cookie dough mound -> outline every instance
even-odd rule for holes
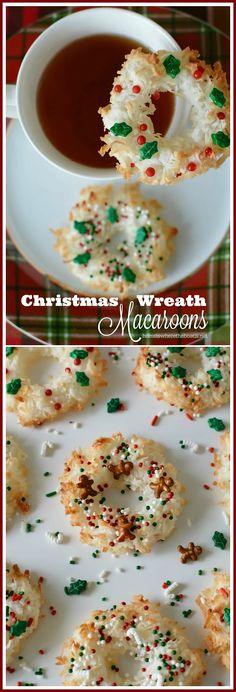
[[[229,524],[230,518],[230,435],[229,431],[225,431],[220,438],[220,448],[216,451],[214,455],[214,459],[215,469],[214,474],[216,477],[216,484],[222,492],[221,494],[222,500],[221,504],[223,508],[226,518]]]
[[[23,514],[29,512],[29,505],[27,501],[28,490],[27,475],[27,471],[24,463],[26,456],[21,447],[14,437],[11,435],[7,435],[6,442],[6,516],[7,526],[16,514],[20,513]]]
[[[128,179],[132,173],[138,174],[139,180],[151,184],[171,184],[202,173],[211,168],[220,166],[229,154],[230,140],[229,136],[230,114],[229,87],[219,62],[212,67],[199,59],[199,53],[188,48],[171,53],[161,50],[153,54],[148,53],[139,47],[127,55],[124,63],[114,81],[109,104],[105,107],[99,109],[106,133],[102,139],[105,144],[99,152],[103,155],[107,152],[118,160],[117,167],[121,174]],[[171,92],[186,101],[186,107],[189,111],[190,127],[186,127],[184,131],[169,137],[155,133],[151,117],[155,110],[160,92]]]
[[[128,604],[123,602],[107,611],[100,610],[93,612],[88,620],[77,628],[70,639],[66,641],[63,647],[62,655],[58,657],[57,663],[63,666],[62,678],[65,686],[129,686],[146,688],[164,686],[190,686],[198,684],[204,672],[204,668],[199,651],[190,648],[183,627],[170,619],[162,616],[160,612],[160,604],[153,603],[141,596],[137,596]],[[132,675],[128,667],[126,674],[120,671],[120,661],[125,654],[136,660],[137,672]]]
[[[169,226],[162,218],[160,214],[160,206],[156,199],[144,199],[138,190],[137,185],[116,189],[110,185],[103,187],[88,187],[81,191],[79,201],[72,209],[70,213],[70,226],[55,230],[56,242],[55,247],[68,265],[69,270],[81,280],[93,287],[97,287],[104,291],[112,291],[112,295],[125,297],[137,291],[137,287],[147,287],[151,283],[160,281],[165,276],[164,269],[165,264],[173,251],[173,236],[177,233],[177,229]]]
[[[119,554],[137,550],[141,553],[149,552],[157,541],[166,539],[173,530],[184,503],[181,493],[184,488],[177,479],[176,469],[166,460],[162,447],[154,441],[134,436],[127,440],[121,433],[115,433],[109,438],[102,437],[96,440],[88,450],[74,451],[66,462],[63,475],[60,479],[60,498],[73,526],[80,526],[80,541],[96,546],[101,551]]]
[[[7,410],[16,413],[22,426],[41,425],[44,421],[48,421],[71,409],[83,410],[102,385],[106,384],[103,377],[106,364],[97,348],[87,347],[59,347],[8,347],[7,352],[7,383],[6,388],[7,394],[6,398]],[[56,376],[50,376],[46,385],[32,383],[28,374],[29,368],[43,358],[53,358],[60,366],[60,374]]]
[[[134,373],[136,383],[154,395],[157,399],[164,400],[170,404],[180,407],[193,412],[202,412],[209,408],[220,406],[229,401],[230,391],[230,353],[228,347],[145,347],[140,350]]]
[[[230,670],[230,582],[228,574],[215,573],[211,587],[202,590],[196,599],[197,604],[200,608],[204,618],[204,627],[207,631],[206,645],[209,651],[216,655],[224,666]]]
[[[37,586],[31,582],[28,571],[22,572],[17,565],[11,565],[7,564],[6,571],[6,661],[8,666],[19,653],[22,644],[33,632],[37,628],[42,604],[42,596],[40,582]]]

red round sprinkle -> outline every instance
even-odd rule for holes
[[[73,361],[74,363],[74,365],[78,365],[81,364],[81,360],[78,358],[77,358]]]
[[[40,582],[38,583],[43,583],[44,579],[44,577],[42,576],[40,576],[38,581]]]
[[[195,171],[197,167],[197,164],[193,162],[189,162],[189,164],[187,166],[187,170],[191,172]]]
[[[146,141],[146,137],[142,135],[139,135],[137,139],[137,143],[140,145],[144,144]]]
[[[37,652],[42,655],[45,654],[45,650],[41,649]]]
[[[6,374],[8,374],[9,370],[8,372],[8,368],[6,368]]]
[[[149,606],[145,605],[144,608],[144,610],[149,610]]]
[[[204,489],[209,490],[210,488],[210,486],[206,484],[204,484],[203,487]]]
[[[195,70],[195,72],[193,74],[194,78],[197,80],[201,78],[203,73],[204,73],[204,68],[200,66]]]
[[[155,169],[151,167],[148,167],[145,172],[147,173],[145,174],[149,177],[151,177],[155,175]]]
[[[209,157],[210,156],[212,155],[213,151],[214,150],[210,147],[206,147],[205,150],[205,156]]]
[[[71,372],[71,368],[67,367],[66,366],[65,371],[66,373],[70,374]]]
[[[218,119],[222,120],[225,119],[225,114],[222,112],[218,112],[217,115]]]
[[[55,410],[60,410],[62,406],[59,402],[55,403],[54,406]]]
[[[122,90],[122,86],[120,84],[116,84],[114,87],[114,91],[118,93],[120,93]]]
[[[135,93],[140,93],[141,89],[142,88],[138,85],[134,85],[132,88],[132,92]]]
[[[145,123],[141,123],[139,127],[140,131],[146,131],[147,129],[147,125]]]
[[[130,163],[130,167],[132,168],[136,165],[133,163],[134,162]]]
[[[152,95],[151,99],[153,103],[154,102],[155,102],[159,100],[160,98],[160,93],[159,91],[155,91]]]
[[[214,451],[214,447],[210,447],[209,450],[210,453],[213,453]]]
[[[50,389],[46,389],[44,393],[45,393],[46,396],[51,396],[52,394],[52,390]]]

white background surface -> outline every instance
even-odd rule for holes
[[[88,185],[99,184],[98,180],[86,179],[61,171],[45,160],[30,144],[23,132],[19,123],[15,121],[9,128],[7,139],[7,173],[6,188],[7,226],[14,242],[23,255],[42,273],[47,275],[56,282],[75,292],[84,291],[89,295],[101,295],[99,290],[87,288],[73,276],[58,254],[53,248],[55,240],[49,229],[55,229],[67,224],[70,208],[77,202],[80,189]],[[157,284],[151,284],[145,292],[157,290],[161,291],[180,281],[197,270],[208,258],[222,241],[229,225],[229,159],[217,170],[210,170],[204,174],[172,186],[161,186],[141,185],[140,189],[145,196],[157,198],[163,206],[162,215],[169,223],[180,230],[174,240],[176,249],[166,267],[166,278]],[[117,186],[124,184],[124,180],[113,183]],[[111,286],[111,296],[115,289]],[[137,286],[131,289],[137,291]]]
[[[8,414],[7,433],[13,433],[27,452],[31,511],[25,520],[35,525],[34,532],[26,534],[22,528],[21,518],[17,517],[7,535],[7,558],[24,569],[29,569],[34,577],[44,576],[43,590],[45,602],[39,628],[26,643],[21,651],[26,663],[33,668],[33,673],[19,669],[15,660],[16,673],[8,675],[7,685],[13,687],[19,680],[43,686],[60,686],[59,668],[55,664],[55,658],[59,653],[64,639],[71,636],[75,627],[86,619],[92,609],[109,607],[121,600],[129,600],[133,595],[143,593],[146,597],[162,602],[164,613],[185,625],[189,639],[195,647],[204,647],[202,619],[194,600],[201,589],[210,584],[214,566],[227,572],[229,568],[229,540],[225,552],[213,546],[212,537],[215,530],[221,531],[229,539],[229,528],[225,523],[219,504],[219,495],[213,484],[212,454],[204,446],[218,446],[220,434],[208,427],[207,418],[215,415],[229,423],[229,410],[227,406],[207,413],[192,423],[177,409],[171,408],[171,415],[161,417],[157,425],[151,428],[150,423],[154,415],[168,407],[165,403],[156,401],[151,395],[138,390],[131,376],[138,348],[114,349],[122,354],[117,364],[107,355],[111,349],[103,348],[103,353],[109,361],[108,384],[94,400],[95,404],[80,414],[73,412],[60,417],[51,424],[32,429],[20,427],[13,414]],[[139,557],[129,556],[114,558],[110,555],[92,558],[92,547],[80,544],[78,529],[70,526],[58,497],[47,498],[44,494],[58,488],[58,477],[62,473],[65,460],[72,450],[91,443],[98,436],[111,434],[118,430],[127,435],[136,434],[152,438],[164,445],[169,459],[178,468],[180,478],[186,487],[187,503],[171,536],[164,542],[156,545],[151,554]],[[214,686],[219,682],[229,684],[227,672],[214,658],[203,654],[207,672],[201,687]],[[198,562],[181,565],[176,547],[180,543],[186,546],[190,539],[202,546],[203,552]],[[166,604],[162,582],[167,579],[179,582],[178,593],[184,593],[184,599],[172,607]],[[70,577],[85,579],[90,582],[88,590],[79,596],[65,596],[64,589]],[[106,403],[112,396],[119,396],[127,409],[123,412],[107,414]],[[196,454],[180,447],[179,440],[184,438],[203,445],[203,451]],[[57,446],[50,457],[40,457],[41,444],[46,440],[54,441]],[[66,541],[60,545],[51,543],[44,533],[62,530]],[[96,585],[100,572],[105,569],[110,572],[107,583]],[[35,676],[34,672],[40,665],[45,671],[45,678]],[[194,611],[188,619],[183,618],[182,611],[190,608]],[[78,565],[69,565],[70,556],[78,558]],[[58,613],[52,617],[48,608],[53,605]],[[76,429],[70,421],[78,421],[82,426]],[[49,427],[57,430],[61,435],[47,432]],[[39,649],[46,649],[44,657],[38,654]],[[115,572],[118,566],[124,568],[124,573]],[[208,491],[202,487],[206,482],[212,489]],[[34,524],[37,518],[43,519],[43,524]],[[44,471],[50,471],[50,477],[44,477]],[[198,575],[199,568],[205,571],[203,576]],[[136,571],[136,565],[142,565],[143,569]],[[107,602],[102,601],[103,596],[108,598]],[[193,523],[188,527],[187,519]]]

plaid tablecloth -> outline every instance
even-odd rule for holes
[[[97,329],[98,321],[103,317],[111,316],[116,323],[119,319],[119,308],[32,308],[28,309],[21,306],[20,299],[24,293],[38,293],[45,296],[53,296],[59,291],[49,280],[34,270],[18,252],[8,237],[6,270],[7,284],[7,344],[32,343],[32,339],[55,344],[128,344],[133,342],[127,333],[122,335],[121,330],[106,338],[99,336]],[[230,255],[228,235],[219,249],[199,271],[162,295],[174,297],[197,293],[205,298],[207,306],[208,334],[204,336],[199,330],[181,336],[174,330],[168,331],[162,336],[155,331],[140,331],[141,343],[151,343],[166,344],[168,339],[172,343],[193,343],[202,339],[228,344],[229,334],[225,324],[229,323],[229,263]],[[198,49],[202,57],[211,62],[220,60],[229,79],[229,41],[227,37],[209,25],[173,8],[140,7],[130,8],[136,12],[147,15],[159,23],[176,38],[181,47],[189,45],[194,49]],[[34,21],[9,38],[7,42],[7,83],[15,83],[22,59],[29,48],[43,30],[66,14],[80,10],[73,8],[54,8],[51,14],[42,17],[42,7],[30,8],[15,7],[8,10],[7,29],[9,34],[20,19],[23,26],[28,11],[28,21]],[[159,308],[145,308],[146,313],[157,314]],[[168,308],[168,316],[179,312],[179,308]],[[139,305],[135,300],[134,314],[142,312]],[[181,308],[181,313],[191,314],[191,308]],[[200,313],[202,308],[194,308],[194,313]],[[125,312],[129,308],[125,302]],[[36,16],[41,17],[35,22]]]

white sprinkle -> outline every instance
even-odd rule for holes
[[[138,645],[140,646],[144,643],[143,642],[135,628],[132,628],[132,627],[127,630],[127,635],[133,637]]]
[[[120,572],[125,572],[125,569],[121,567],[116,567],[115,570],[117,572],[122,573]]]
[[[190,518],[188,518],[186,524],[187,522],[187,526],[189,527],[192,527],[192,522]]]
[[[50,532],[46,532],[45,535],[53,542],[57,544],[61,544],[64,540],[64,534],[60,532],[54,532],[56,533]]]
[[[54,443],[53,443],[49,441],[44,441],[42,444],[40,452],[40,455],[44,457],[48,456],[48,452],[50,452],[50,450],[53,450],[55,446]]]
[[[76,422],[73,423],[73,428],[77,429],[78,428],[82,427],[81,423],[76,421]]]
[[[103,571],[98,575],[99,579],[105,579],[108,575],[109,577],[110,572],[105,570],[101,570]]]
[[[228,524],[229,526],[229,518],[225,512],[223,511],[222,513],[224,520],[227,526]]]
[[[190,451],[195,453],[199,451],[200,447],[197,443],[193,442],[192,441],[183,439],[182,442],[186,447],[190,448]]]
[[[179,587],[179,584],[177,582],[173,582],[172,584],[167,587],[167,589],[165,589],[165,596],[167,599],[172,598],[172,595],[175,590]]]
[[[19,668],[28,672],[34,672],[34,669],[24,661],[20,661],[18,665],[19,665]]]

